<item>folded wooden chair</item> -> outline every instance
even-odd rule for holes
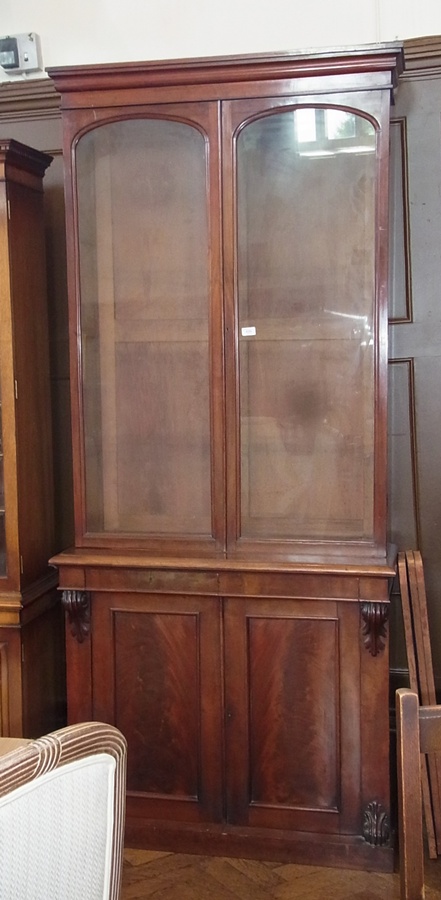
[[[0,897],[6,900],[118,900],[121,883],[125,808],[126,743],[122,734],[114,727],[99,723],[87,723],[67,727],[0,755]]]
[[[398,804],[399,846],[401,900],[421,900],[425,897],[424,880],[424,850],[421,771],[421,754],[440,754],[441,761],[441,705],[420,706],[417,692],[406,689],[399,689],[396,693],[397,746]]]

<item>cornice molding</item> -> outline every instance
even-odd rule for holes
[[[44,118],[60,118],[60,97],[51,79],[46,78],[24,81],[14,81],[0,82],[0,121],[30,120]]]
[[[407,40],[403,42],[405,65],[405,71],[402,77],[409,79],[415,78],[423,76],[427,77],[441,75],[441,35],[431,35]]]
[[[406,61],[424,60],[428,58],[441,57],[441,35],[431,35],[422,37],[405,40],[403,44]]]
[[[60,97],[51,78],[46,77],[39,79],[23,80],[0,82],[0,122],[46,118],[58,118],[60,114]],[[403,41],[405,64],[405,71],[402,78],[431,77],[441,74],[441,35],[431,35]]]

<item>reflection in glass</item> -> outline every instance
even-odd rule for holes
[[[208,276],[206,184],[206,154],[204,136],[187,124],[159,119],[137,119],[104,125],[84,135],[77,149],[79,227],[86,502],[88,531],[211,534],[211,500],[208,315]]]
[[[238,238],[238,302],[240,354],[241,475],[241,536],[303,537],[313,539],[371,539],[373,534],[374,370],[373,328],[375,228],[374,187],[375,165],[375,131],[370,121],[346,111],[317,109],[284,110],[253,121],[240,132],[237,142]]]
[[[326,134],[329,140],[341,140],[345,138],[351,138],[355,136],[356,132],[356,116],[349,114],[346,111],[334,108],[324,109]]]
[[[317,137],[317,109],[308,107],[299,110],[293,118],[296,139],[299,144],[314,142]]]

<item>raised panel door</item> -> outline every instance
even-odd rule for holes
[[[127,780],[129,813],[150,818],[190,822],[220,821],[222,813],[222,762],[220,624],[219,601],[214,598],[158,595],[108,594],[96,592],[92,596],[92,626],[98,645],[93,656],[93,716],[112,722],[127,736],[129,745]]]
[[[226,600],[226,771],[229,821],[236,824],[327,833],[357,833],[360,828],[360,703],[359,690],[360,666],[358,636],[358,603],[269,599]]]

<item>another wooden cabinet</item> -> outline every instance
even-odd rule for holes
[[[381,868],[392,866],[389,804],[387,619],[393,560],[386,543],[387,203],[390,99],[401,64],[401,49],[388,45],[341,52],[64,68],[50,71],[61,96],[65,143],[76,531],[75,547],[56,556],[68,622],[69,719],[103,718],[116,723],[129,739],[127,840],[147,846]]]
[[[65,705],[64,643],[62,613],[57,593],[57,572],[47,564],[54,550],[51,409],[49,377],[48,328],[46,301],[46,267],[42,180],[51,157],[13,140],[0,140],[0,425],[1,439],[0,468],[0,735],[36,737],[64,723]]]

